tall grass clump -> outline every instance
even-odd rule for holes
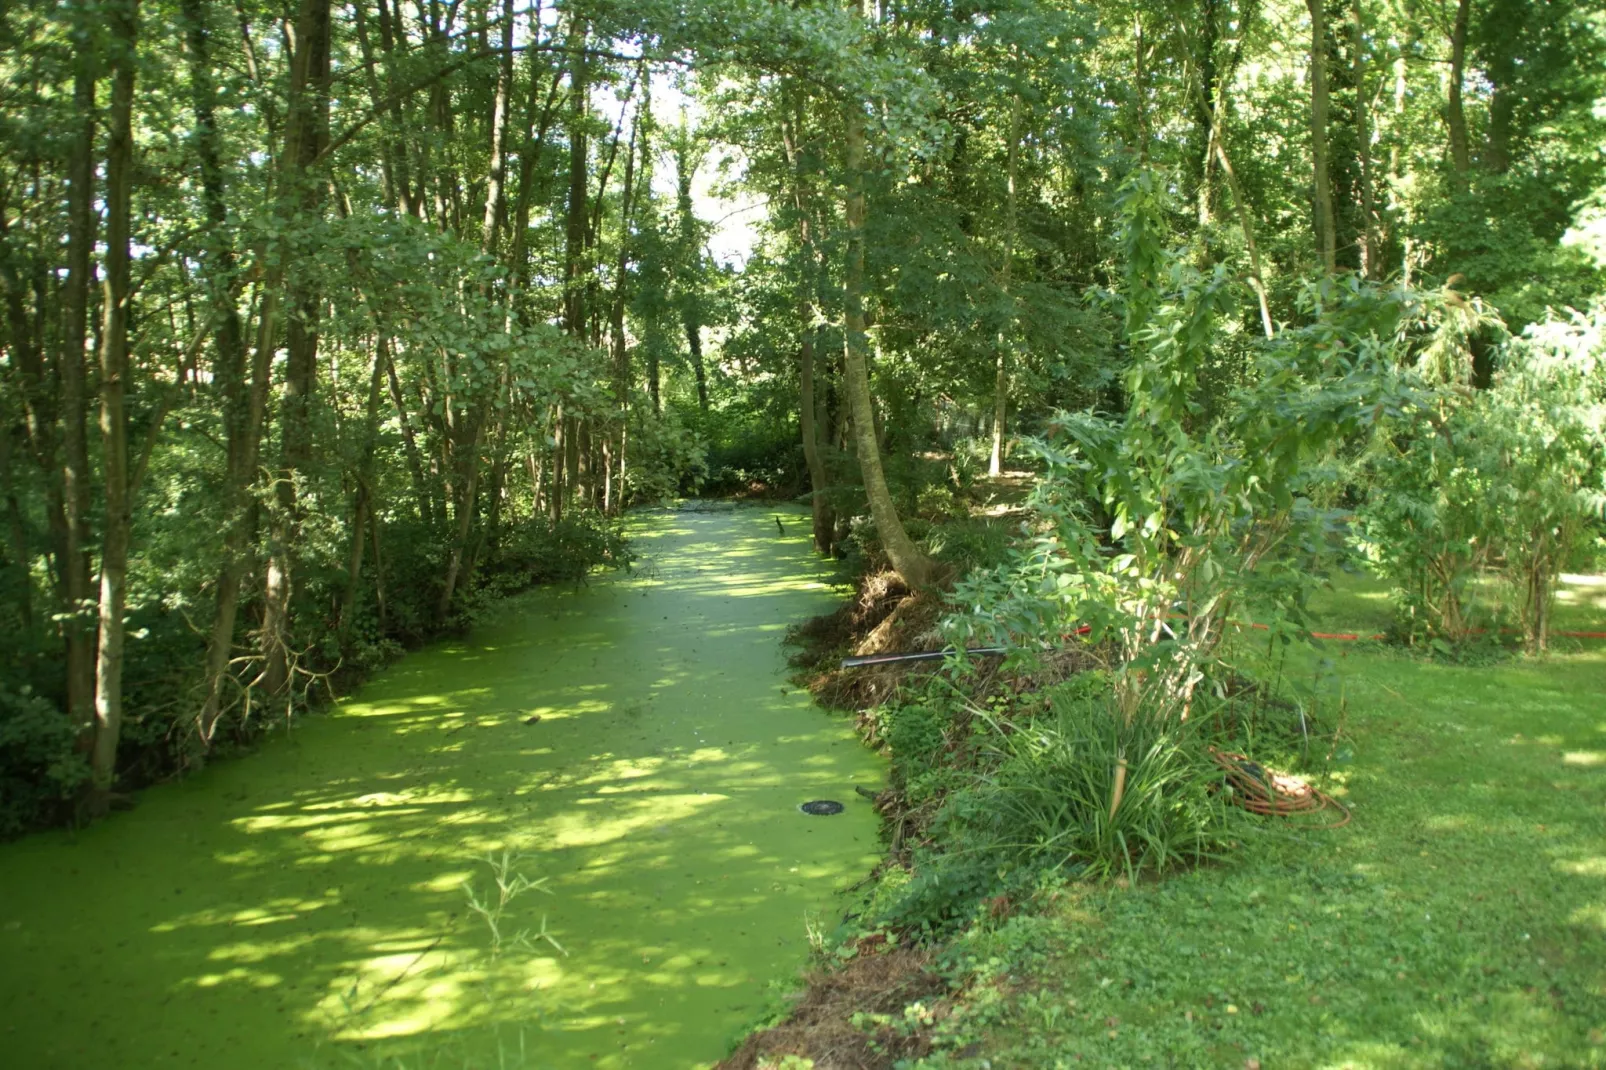
[[[919,707],[930,707],[926,721],[968,725],[961,768],[954,768],[955,750],[925,745],[903,755],[903,786],[911,804],[925,796],[929,779],[939,771],[947,790],[904,869],[883,882],[872,903],[870,922],[936,935],[964,925],[982,911],[1033,894],[1038,889],[1070,879],[1133,879],[1219,858],[1247,831],[1208,753],[1209,731],[1202,720],[1162,716],[1159,709],[1126,715],[1106,673],[1090,673],[1045,689],[1035,717],[1007,704],[987,709],[932,688]],[[915,707],[904,706],[891,735],[894,752]],[[965,710],[937,710],[944,702],[965,704]]]
[[[1092,878],[1133,877],[1144,871],[1159,872],[1216,857],[1231,840],[1230,813],[1201,733],[1189,721],[1122,715],[1112,696],[1092,696],[1058,690],[1050,694],[1050,713],[1024,726],[990,725],[996,765],[980,775],[971,796],[977,830],[997,851],[1017,864],[1034,868],[1067,868]]]

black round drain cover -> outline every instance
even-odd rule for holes
[[[799,806],[799,810],[805,814],[819,816],[834,815],[843,812],[844,808],[842,803],[830,800],[816,800],[803,803]]]

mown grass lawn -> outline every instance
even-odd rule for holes
[[[1070,888],[1045,912],[971,932],[955,946],[949,968],[970,983],[954,1012],[939,1024],[943,1049],[921,1065],[935,1067],[1211,1066],[1265,1068],[1606,1067],[1606,643],[1560,642],[1562,650],[1540,661],[1511,657],[1464,665],[1427,662],[1373,645],[1330,646],[1347,696],[1347,761],[1334,767],[1355,820],[1341,831],[1301,832],[1270,826],[1224,864],[1129,888]],[[1347,581],[1317,605],[1324,625],[1363,630],[1387,621],[1382,589]],[[1557,628],[1606,628],[1601,586],[1571,585]]]

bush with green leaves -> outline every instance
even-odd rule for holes
[[[634,411],[630,422],[626,453],[624,501],[628,503],[662,503],[684,495],[697,493],[709,473],[706,445],[673,409],[666,410],[661,418],[651,417],[639,409]]]
[[[60,820],[90,776],[89,765],[77,746],[77,731],[50,701],[24,687],[15,691],[0,685],[0,839]]]
[[[1440,383],[1427,419],[1392,422],[1362,463],[1368,494],[1357,514],[1352,540],[1376,572],[1395,583],[1402,630],[1409,636],[1462,641],[1478,623],[1467,610],[1469,584],[1488,569],[1502,578],[1493,609],[1516,620],[1529,652],[1546,650],[1557,575],[1589,546],[1591,522],[1606,514],[1606,494],[1601,457],[1606,447],[1606,350],[1602,342],[1604,316],[1599,311],[1550,319],[1503,345],[1501,366],[1489,390],[1472,390],[1459,383]]]
[[[1467,637],[1477,625],[1469,605],[1469,584],[1489,559],[1490,545],[1483,519],[1484,503],[1500,473],[1484,468],[1457,420],[1454,426],[1441,418],[1434,421],[1405,420],[1384,430],[1364,457],[1361,470],[1366,487],[1366,498],[1354,516],[1349,539],[1374,572],[1391,580],[1399,631],[1408,642],[1433,636],[1453,643]]]
[[[1227,335],[1222,313],[1235,301],[1235,286],[1221,269],[1206,275],[1158,244],[1157,229],[1165,198],[1151,176],[1130,178],[1122,210],[1128,263],[1124,300],[1133,359],[1125,380],[1126,411],[1116,418],[1089,412],[1061,414],[1043,437],[1030,443],[1044,466],[1029,503],[1035,518],[1022,548],[1002,567],[970,574],[955,590],[959,611],[946,623],[955,644],[1002,642],[1028,652],[1085,628],[1089,652],[1109,658],[1123,712],[1178,720],[1186,715],[1237,615],[1252,609],[1284,633],[1296,622],[1303,595],[1316,580],[1309,562],[1326,550],[1332,516],[1311,504],[1310,493],[1333,476],[1325,463],[1339,446],[1366,435],[1379,415],[1416,407],[1394,371],[1404,345],[1401,328],[1411,305],[1406,296],[1353,281],[1313,283],[1305,298],[1311,321],[1257,346],[1249,375],[1207,406],[1202,401],[1201,376]]]

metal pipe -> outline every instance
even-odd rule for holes
[[[939,660],[960,652],[952,648],[942,650],[921,652],[906,654],[884,654],[845,658],[840,661],[839,668],[846,669],[868,666],[920,661]],[[1007,648],[997,647],[967,648],[963,653],[986,656],[1001,656],[1008,653]]]

